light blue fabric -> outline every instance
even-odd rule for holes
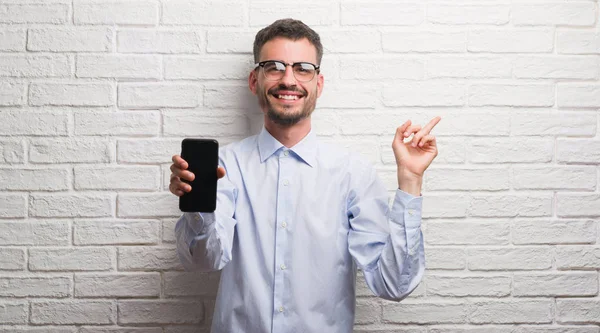
[[[264,127],[259,134],[221,148],[219,164],[227,170],[227,176],[219,180],[217,208],[214,213],[184,213],[175,226],[178,254],[186,270],[209,271],[223,269],[212,326],[212,333],[246,332],[351,333],[354,320],[356,266],[363,270],[368,285],[375,295],[398,302],[415,289],[421,280],[425,269],[425,261],[421,228],[422,196],[417,197],[397,189],[391,210],[388,204],[388,193],[371,165],[362,158],[338,147],[320,142],[312,131],[300,142],[290,149],[283,146]]]

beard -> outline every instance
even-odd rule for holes
[[[288,86],[281,84],[278,86],[271,89],[266,93],[262,92],[258,94],[259,104],[264,111],[266,108],[266,116],[272,121],[277,124],[285,127],[289,127],[310,116],[314,110],[316,105],[316,98],[317,88],[310,94],[294,85],[295,86]],[[268,95],[272,96],[277,95],[280,90],[294,91],[302,94],[303,103],[300,105],[275,105],[269,101]],[[260,91],[264,91],[264,87],[259,87]],[[299,109],[295,111],[294,109]]]

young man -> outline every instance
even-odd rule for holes
[[[311,115],[325,83],[320,70],[322,47],[318,34],[300,21],[287,19],[277,21],[257,33],[254,45],[255,68],[249,75],[249,88],[257,97],[264,115],[264,127],[259,134],[221,148],[220,155],[217,210],[213,213],[184,213],[175,227],[179,257],[187,270],[223,270],[212,325],[212,333],[247,332],[351,333],[354,320],[356,268],[361,267],[372,293],[386,299],[400,301],[416,288],[423,276],[425,264],[422,234],[420,229],[422,199],[420,195],[423,173],[437,155],[436,138],[429,133],[441,118],[437,117],[423,128],[408,121],[398,128],[392,145],[397,164],[398,188],[392,208],[388,207],[388,193],[371,165],[355,154],[320,142],[311,128]],[[170,191],[179,197],[192,188],[181,179],[193,180],[193,176],[180,156],[174,155]],[[404,142],[412,134],[412,141]]]

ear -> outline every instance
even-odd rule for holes
[[[258,83],[257,72],[256,70],[252,70],[249,74],[248,80],[248,84],[249,88],[254,95],[257,95],[257,85]]]
[[[324,77],[323,75],[319,73],[317,77],[317,98],[320,97],[324,86]]]

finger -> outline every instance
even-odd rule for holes
[[[402,124],[401,126],[397,127],[396,133],[394,138],[394,142],[399,140],[401,143],[404,136],[404,133],[410,124],[411,124],[411,120],[409,120]]]
[[[439,116],[437,116],[431,120],[423,129],[425,132],[425,134],[429,134],[435,125],[437,125],[441,119],[441,117]]]
[[[192,189],[191,185],[181,181],[174,181],[173,184],[174,190],[178,190],[184,192],[190,192]]]
[[[411,125],[404,133],[404,137],[408,137],[409,136],[413,133],[417,132],[422,129],[420,125]]]
[[[182,196],[185,192],[184,190],[179,188],[173,183],[172,182],[169,186],[169,188],[170,192],[177,196]]]
[[[423,139],[419,142],[419,146],[422,147],[423,147],[426,145],[434,145],[436,144],[436,140],[435,136],[431,135],[427,135],[423,137]]]
[[[219,179],[224,177],[226,173],[225,169],[222,167],[218,167],[217,170],[217,178]]]
[[[173,155],[172,160],[177,166],[179,168],[184,170],[188,168],[188,164],[181,156],[177,155]]]
[[[195,175],[191,172],[186,170],[180,169],[175,167],[171,169],[173,173],[173,175],[180,178],[181,179],[189,181],[193,181],[195,179]]]

